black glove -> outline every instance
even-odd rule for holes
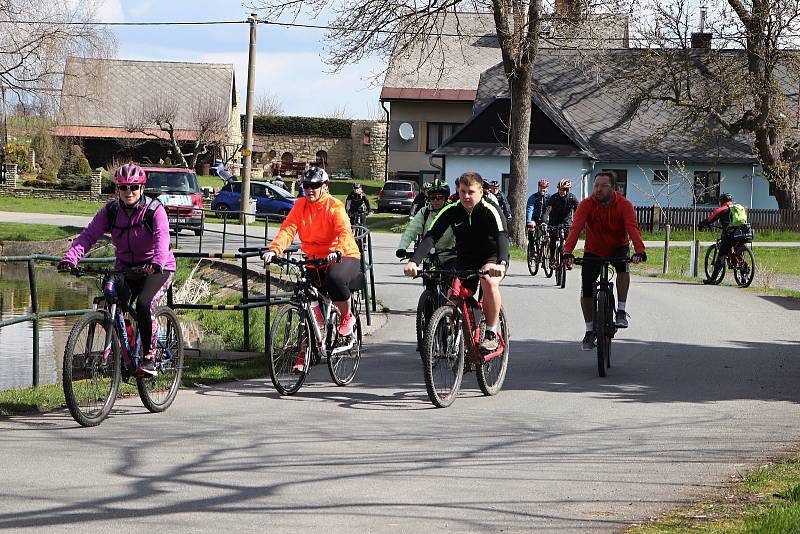
[[[143,269],[150,271],[153,273],[161,273],[162,269],[160,265],[155,263],[148,263],[143,266]]]
[[[408,255],[407,251],[404,249],[397,249],[395,255],[396,253],[396,257],[400,259],[405,259]]]
[[[702,230],[709,227],[709,223],[706,221],[701,221],[698,226],[699,229]]]
[[[62,260],[57,265],[57,271],[60,272],[71,272],[74,267],[70,262]]]
[[[639,253],[635,253],[634,256],[638,256],[640,258],[640,262],[646,262],[647,260],[647,256],[646,252],[643,252]]]

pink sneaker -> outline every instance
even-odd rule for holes
[[[338,330],[338,334],[341,336],[348,336],[352,335],[356,320],[355,316],[351,313],[349,313],[343,317],[340,323]]]

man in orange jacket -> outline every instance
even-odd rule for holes
[[[629,256],[629,241],[633,241],[635,252],[631,259],[634,264],[646,260],[645,246],[641,238],[633,205],[622,195],[614,191],[617,179],[614,171],[604,171],[596,174],[593,194],[581,201],[575,213],[572,227],[565,242],[563,260],[567,268],[571,267],[574,261],[573,251],[584,226],[587,230],[584,248],[584,257],[610,257],[621,258]],[[581,306],[586,326],[586,332],[582,342],[582,348],[588,351],[593,349],[595,341],[593,330],[593,308],[592,301],[594,285],[600,273],[601,266],[597,264],[584,264],[582,268],[582,283]],[[627,263],[611,263],[617,273],[618,305],[615,320],[617,328],[628,328],[628,321],[625,309],[630,282],[630,276]]]
[[[267,266],[276,255],[282,254],[298,234],[301,241],[301,249],[309,259],[328,259],[329,265],[318,270],[319,284],[325,290],[340,314],[341,319],[338,331],[346,347],[349,342],[352,346],[352,335],[356,319],[351,312],[349,283],[360,274],[360,251],[355,241],[343,203],[329,194],[328,175],[322,168],[313,167],[304,172],[301,184],[305,195],[296,201],[262,258]],[[316,318],[321,323],[322,317],[319,308],[315,308]]]

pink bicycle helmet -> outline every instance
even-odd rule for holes
[[[129,163],[121,166],[115,171],[114,178],[115,184],[142,185],[146,184],[146,175],[143,169],[134,163]]]
[[[538,186],[543,187],[549,187],[550,183],[548,180],[544,179],[540,179],[538,182]]]

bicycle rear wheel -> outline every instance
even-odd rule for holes
[[[74,420],[84,427],[96,426],[106,418],[113,406],[119,386],[121,359],[119,343],[116,336],[112,331],[110,353],[105,355],[104,347],[108,332],[112,325],[106,314],[100,311],[92,311],[82,316],[73,327],[68,338],[64,353],[62,383],[67,406]]]
[[[360,318],[360,307],[354,298],[352,310],[356,320],[353,330],[353,344],[349,349],[334,354],[333,350],[330,351],[327,358],[328,368],[332,379],[337,385],[342,386],[349,384],[354,378],[360,362],[362,342],[362,332]]]
[[[465,342],[460,322],[452,306],[442,306],[436,310],[431,318],[426,332],[423,352],[424,374],[428,396],[434,405],[441,408],[449,406],[454,402],[460,388],[464,372]]]
[[[287,304],[280,307],[276,313],[271,326],[268,348],[268,370],[272,383],[280,395],[291,395],[297,392],[302,385],[307,374],[310,360],[311,338],[309,327],[304,309],[296,304]],[[294,364],[301,362],[306,362],[302,372],[294,371]]]
[[[712,280],[713,270],[714,272],[714,266],[717,260],[718,252],[718,248],[716,244],[712,244],[707,250],[704,263],[704,267],[706,279]],[[720,284],[724,278],[726,270],[726,268],[724,261],[715,279],[713,279],[714,284]]]
[[[144,406],[151,412],[162,412],[170,406],[176,397],[180,384],[183,369],[184,351],[184,345],[181,327],[177,317],[173,310],[167,307],[159,307],[156,312],[156,321],[153,327],[156,331],[157,347],[155,353],[155,367],[158,372],[157,377],[149,378],[137,377],[136,381],[138,392]]]
[[[528,239],[527,252],[527,263],[529,272],[533,277],[538,273],[539,267],[539,252],[537,248],[537,242],[534,235],[529,233]]]
[[[504,312],[502,307],[500,311],[499,328],[499,333],[505,345],[503,353],[492,359],[484,362],[476,367],[476,375],[479,386],[482,392],[486,395],[496,395],[502,388],[507,371],[509,355],[509,331]]]
[[[749,246],[745,245],[741,245],[741,247],[737,253],[737,254],[741,254],[741,261],[737,261],[737,263],[733,270],[735,279],[739,287],[749,287],[754,277],[756,265],[754,256]]]
[[[610,354],[611,336],[609,314],[613,313],[613,303],[609,302],[608,295],[603,291],[598,291],[596,298],[596,306],[594,312],[594,329],[596,337],[597,349],[597,363],[598,373],[600,377],[606,377],[606,369],[610,363]]]

